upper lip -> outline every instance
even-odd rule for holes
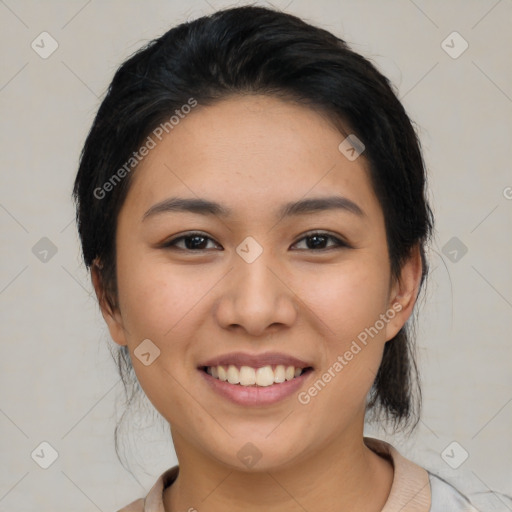
[[[267,352],[259,354],[251,354],[240,352],[232,352],[215,357],[202,363],[199,367],[224,366],[232,365],[239,366],[247,366],[257,368],[269,365],[276,365],[293,366],[297,368],[304,368],[311,367],[312,365],[298,358],[283,353],[273,352]]]

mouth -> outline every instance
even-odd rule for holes
[[[264,406],[276,403],[290,396],[299,390],[314,371],[313,366],[305,361],[284,354],[272,353],[253,355],[242,353],[232,353],[205,362],[197,367],[205,382],[215,393],[239,405],[248,406]]]
[[[249,386],[258,387],[265,387],[290,381],[299,377],[305,373],[312,371],[313,367],[307,367],[303,368],[290,365],[266,365],[261,367],[241,366],[232,364],[228,365],[204,366],[199,368],[215,379],[234,385],[249,387]]]

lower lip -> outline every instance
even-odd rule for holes
[[[273,404],[283,400],[298,391],[313,372],[309,370],[291,380],[266,386],[244,386],[236,384],[231,384],[226,381],[222,381],[211,376],[200,368],[199,371],[209,386],[217,393],[231,401],[239,405],[248,406],[264,406]]]

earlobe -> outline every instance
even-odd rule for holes
[[[96,258],[91,265],[91,279],[102,315],[106,323],[113,341],[120,345],[127,345],[124,327],[122,317],[118,308],[114,308],[107,299],[105,287],[102,279],[101,272],[102,267],[101,262]]]
[[[389,298],[389,311],[393,310],[396,314],[390,319],[386,326],[386,341],[393,339],[406,322],[412,313],[417,297],[420,285],[423,268],[422,267],[422,261],[419,244],[411,250],[410,256],[404,264],[401,270],[399,279],[393,283]]]

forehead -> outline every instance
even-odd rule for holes
[[[340,194],[357,204],[370,215],[379,213],[379,206],[371,185],[366,161],[363,156],[351,161],[338,148],[345,137],[325,116],[309,107],[267,96],[246,95],[229,98],[209,106],[199,105],[160,140],[139,165],[134,173],[127,201],[140,210],[172,196],[205,197],[226,205],[231,212],[243,214],[278,211],[278,205],[302,198]]]

